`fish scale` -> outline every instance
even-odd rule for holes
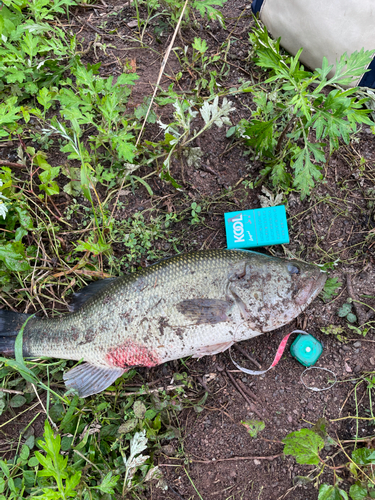
[[[82,397],[104,389],[125,371],[134,366],[153,366],[170,360],[188,356],[198,357],[223,351],[235,342],[253,337],[287,324],[306,308],[323,287],[326,277],[317,267],[297,261],[288,261],[245,250],[209,250],[178,255],[131,274],[112,280],[97,282],[77,294],[77,310],[56,319],[32,318],[25,327],[23,338],[24,356],[44,356],[86,361],[86,364],[73,369],[65,375],[66,386],[76,388]]]

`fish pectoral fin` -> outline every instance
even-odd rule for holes
[[[119,377],[126,371],[123,368],[109,367],[94,365],[88,363],[84,363],[79,365],[65,373],[63,377],[66,387],[75,389],[78,393],[80,397],[86,397],[101,392],[107,388]]]
[[[226,301],[217,299],[189,299],[179,302],[176,306],[177,310],[186,317],[197,323],[195,324],[214,324],[226,321],[229,319],[227,313],[232,306],[233,305]]]
[[[193,358],[199,358],[206,355],[212,355],[217,354],[221,352],[223,352],[233,345],[235,343],[232,341],[228,341],[230,342],[221,343],[205,346],[198,348],[194,355],[193,354]]]
[[[89,299],[108,286],[112,282],[118,278],[108,278],[93,282],[79,290],[78,292],[74,293],[73,298],[69,306],[69,311],[74,312],[80,309],[84,303],[86,303]]]

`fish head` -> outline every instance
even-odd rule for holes
[[[248,322],[250,328],[258,331],[265,332],[281,327],[291,321],[306,309],[323,288],[326,280],[326,274],[322,272],[319,267],[296,260],[288,260],[271,257],[253,252],[248,252],[248,256],[234,272],[233,277],[229,280],[228,293],[239,307],[242,318]]]

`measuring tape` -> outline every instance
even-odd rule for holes
[[[301,375],[301,381],[304,386],[308,389],[316,392],[321,391],[327,390],[331,388],[336,384],[337,380],[336,374],[330,370],[325,368],[317,367],[308,367]],[[289,338],[293,333],[300,333],[305,335],[309,335],[308,332],[300,330],[294,330],[283,338],[278,348],[275,356],[273,361],[271,365],[268,369],[259,371],[252,370],[245,368],[241,366],[235,361],[233,359],[231,352],[231,347],[229,350],[229,354],[232,362],[238,369],[247,374],[252,375],[262,375],[266,373],[278,364],[283,354]],[[303,377],[306,372],[312,369],[326,371],[332,374],[335,379],[328,388],[319,389],[321,388],[307,386],[303,380]]]

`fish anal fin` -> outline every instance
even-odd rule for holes
[[[101,392],[107,388],[119,377],[127,370],[117,367],[108,367],[95,365],[88,363],[84,363],[79,365],[65,373],[63,377],[67,388],[72,388],[76,390],[80,397],[86,397]]]
[[[223,352],[233,345],[234,343],[233,341],[229,341],[229,342],[214,344],[198,348],[193,356],[193,358],[199,358],[206,355],[212,355],[217,354],[221,352]]]
[[[89,284],[81,289],[77,292],[73,294],[73,297],[69,306],[69,311],[74,312],[81,308],[83,304],[87,302],[89,299],[108,286],[108,285],[117,278],[108,278],[106,279],[98,280]]]
[[[222,322],[228,321],[227,313],[232,306],[233,305],[226,301],[217,299],[189,299],[179,302],[176,306],[177,310],[186,317],[196,322],[197,325],[202,324],[216,324]]]

